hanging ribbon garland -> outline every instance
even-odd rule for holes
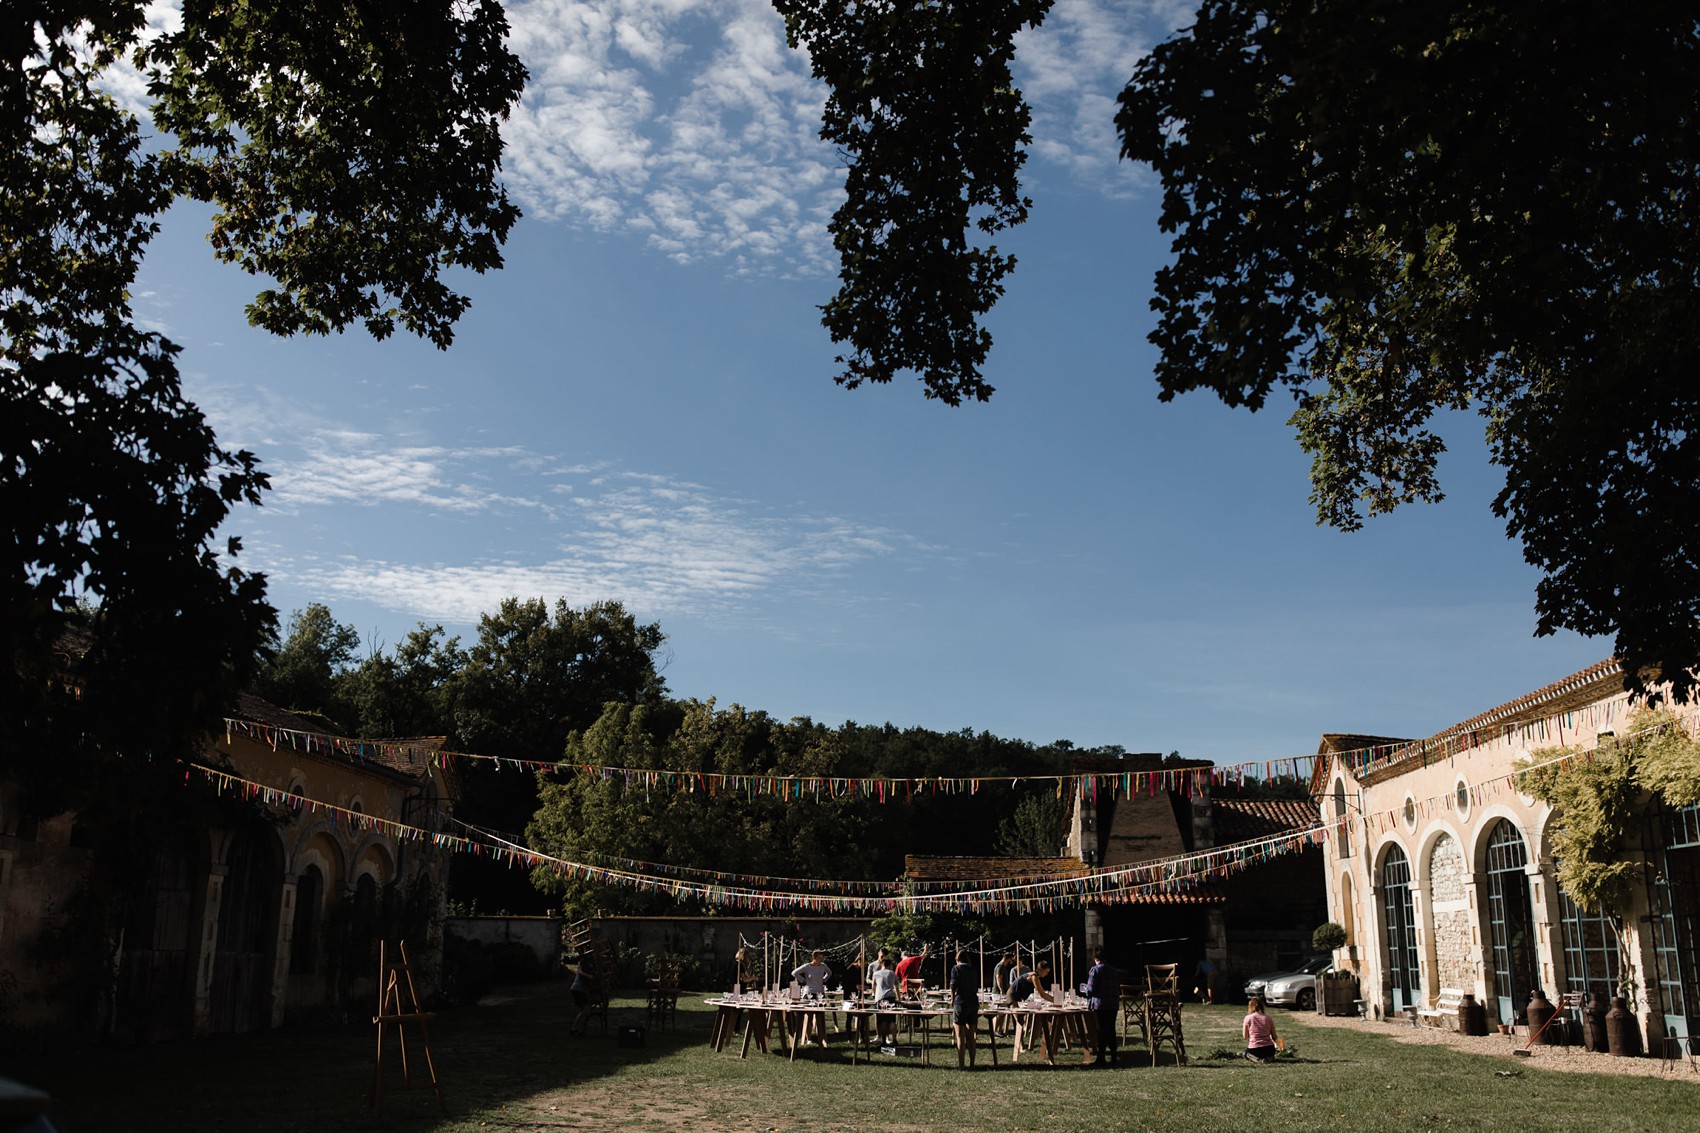
[[[757,773],[725,773],[583,764],[462,753],[415,743],[359,740],[225,717],[227,741],[239,735],[278,750],[282,748],[420,771],[428,767],[449,767],[459,762],[480,762],[524,772],[574,775],[645,792],[702,793],[712,796],[731,794],[744,798],[889,801],[925,796],[976,794],[988,784],[1054,783],[1059,796],[1110,789],[1124,797],[1174,791],[1189,797],[1205,793],[1213,786],[1237,785],[1249,779],[1308,778],[1317,756],[1139,771],[1037,775],[953,776],[803,776]]]
[[[802,912],[873,915],[934,910],[997,914],[1063,911],[1088,903],[1130,903],[1154,897],[1178,895],[1271,859],[1321,844],[1328,835],[1323,825],[1192,854],[1075,874],[1017,881],[946,893],[888,893],[884,895],[802,892],[755,883],[778,880],[754,877],[751,884],[738,885],[673,878],[567,860],[542,853],[511,841],[486,835],[482,839],[439,832],[370,815],[249,780],[220,769],[189,762],[185,775],[201,774],[219,792],[308,813],[327,813],[362,829],[379,831],[399,840],[428,843],[446,851],[468,853],[520,867],[547,869],[563,877],[755,912]]]
[[[1376,745],[1314,755],[1155,770],[1041,775],[951,776],[802,776],[758,773],[728,773],[586,764],[463,753],[416,743],[359,740],[226,717],[227,739],[240,735],[265,745],[412,770],[452,766],[457,762],[479,762],[523,772],[572,775],[648,792],[732,794],[744,799],[908,801],[917,795],[975,794],[989,784],[1054,783],[1059,797],[1092,797],[1103,789],[1121,797],[1152,796],[1166,789],[1190,797],[1221,787],[1239,787],[1252,780],[1310,779],[1319,758],[1337,761],[1357,776],[1408,763],[1423,766],[1449,759],[1505,736],[1519,736],[1527,742],[1545,742],[1585,714],[1589,725],[1601,729],[1615,724],[1633,703],[1626,694],[1590,706],[1516,724],[1485,724],[1426,740]]]

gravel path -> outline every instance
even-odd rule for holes
[[[1421,1026],[1413,1028],[1406,1022],[1379,1022],[1354,1017],[1324,1016],[1310,1013],[1293,1015],[1293,1022],[1304,1026],[1343,1028],[1382,1035],[1399,1042],[1446,1045],[1464,1052],[1495,1057],[1507,1063],[1530,1064],[1549,1070],[1588,1073],[1605,1073],[1638,1076],[1666,1076],[1700,1085],[1700,1061],[1690,1059],[1667,1062],[1657,1057],[1628,1058],[1585,1051],[1578,1047],[1534,1046],[1526,1060],[1511,1053],[1523,1047],[1527,1036],[1513,1035],[1466,1036],[1437,1027]]]

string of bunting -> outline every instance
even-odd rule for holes
[[[1244,869],[1322,843],[1328,835],[1321,823],[1312,827],[1198,852],[1076,874],[979,882],[975,889],[943,893],[891,893],[880,897],[791,892],[651,876],[568,861],[504,840],[498,843],[517,859],[581,880],[602,882],[748,909],[798,909],[835,913],[879,913],[945,909],[997,913],[1062,910],[1086,903],[1115,903],[1185,893],[1208,881],[1221,880]]]
[[[983,887],[1017,883],[1033,876],[1031,872],[1016,875],[996,876],[968,881],[957,879],[934,880],[911,878],[881,881],[783,877],[743,872],[711,870],[584,851],[580,851],[591,862],[625,870],[710,882],[800,889],[804,891],[884,895],[901,886],[905,891],[954,893]],[[450,817],[449,821],[456,827],[488,840],[523,849],[516,837]]]
[[[425,841],[444,850],[485,856],[518,868],[546,868],[564,877],[751,911],[879,914],[941,909],[992,914],[1063,911],[1087,903],[1126,903],[1157,896],[1181,894],[1260,863],[1322,843],[1328,836],[1324,825],[1195,853],[1073,875],[1024,880],[950,893],[891,893],[880,896],[823,893],[701,882],[592,865],[547,855],[506,840],[484,841],[389,820],[252,781],[216,768],[187,762],[185,777],[200,772],[218,792],[311,813],[326,812],[363,829],[380,831],[400,840]]]
[[[1582,725],[1598,730],[1611,728],[1621,720],[1625,712],[1634,708],[1634,699],[1625,693],[1592,704],[1520,722],[1492,723],[1447,733],[1433,738],[1401,744],[1359,748],[1330,754],[1360,778],[1369,773],[1408,763],[1423,767],[1455,758],[1465,752],[1507,738],[1517,738],[1527,745],[1556,743],[1563,734]]]
[[[828,891],[853,894],[888,894],[898,882],[778,877],[742,872],[718,871],[589,852],[585,855],[595,863],[630,871],[643,872],[666,876],[743,885],[769,884],[815,891]],[[449,821],[455,826],[494,841],[517,845],[517,840],[489,828],[476,826],[451,817]]]
[[[1054,783],[1060,798],[1071,791],[1089,794],[1108,789],[1125,798],[1174,790],[1190,797],[1201,794],[1213,786],[1239,786],[1254,780],[1308,778],[1318,756],[1137,771],[1033,775],[957,776],[848,776],[702,772],[660,768],[637,768],[491,756],[458,752],[407,741],[360,740],[226,717],[227,740],[239,735],[271,747],[406,768],[449,767],[461,761],[478,761],[522,772],[547,772],[577,775],[620,784],[626,789],[790,800],[861,799],[881,802],[906,800],[919,796],[975,794],[989,784]]]
[[[451,766],[460,761],[482,762],[518,771],[572,774],[615,783],[632,790],[739,796],[745,798],[906,800],[919,796],[974,794],[988,784],[1054,783],[1059,796],[1092,797],[1104,789],[1126,798],[1172,790],[1191,797],[1214,787],[1239,787],[1258,780],[1309,779],[1319,758],[1336,759],[1358,776],[1407,762],[1425,766],[1513,735],[1530,744],[1547,743],[1581,723],[1598,729],[1613,726],[1634,702],[1625,694],[1601,702],[1518,723],[1486,724],[1425,740],[1369,745],[1324,754],[1158,770],[1041,775],[953,776],[835,776],[708,772],[586,764],[463,753],[407,741],[360,740],[226,717],[227,738],[239,734],[270,746],[414,769]]]
[[[1505,774],[1467,785],[1465,791],[1467,806],[1474,808],[1512,793],[1522,793],[1517,781],[1523,776],[1548,767],[1563,767],[1579,761],[1592,763],[1603,751],[1595,747],[1565,753],[1539,762],[1514,768]],[[1449,814],[1460,809],[1456,791],[1411,801],[1411,821],[1421,821]],[[1382,834],[1407,822],[1404,803],[1388,809],[1361,814],[1361,824],[1366,834]],[[1700,727],[1700,712],[1691,711],[1677,716],[1674,720],[1661,722],[1625,735],[1625,740],[1660,731],[1673,726],[1683,728],[1692,734]],[[1620,722],[1620,715],[1616,711],[1584,720],[1576,719],[1581,713],[1565,713],[1565,728],[1572,728],[1580,722],[1592,726]],[[1561,738],[1562,733],[1550,735],[1552,739]],[[1340,819],[1330,825],[1339,825]]]

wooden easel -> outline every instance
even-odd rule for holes
[[[381,1112],[384,1089],[384,1042],[386,1026],[393,1024],[401,1061],[402,1084],[391,1087],[392,1091],[431,1089],[435,1094],[440,1112],[446,1112],[446,1103],[430,1051],[427,1023],[436,1018],[436,1013],[420,1011],[404,942],[398,942],[399,962],[389,961],[386,944],[380,943],[378,1012],[372,1019],[378,1028],[377,1051],[370,1108]],[[413,1081],[407,1055],[406,1027],[416,1025],[429,1080]]]

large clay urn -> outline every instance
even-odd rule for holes
[[[1485,1005],[1479,1002],[1472,993],[1465,993],[1462,997],[1458,1013],[1459,1021],[1459,1029],[1462,1034],[1474,1036],[1484,1036],[1488,1034]]]
[[[1532,991],[1526,1010],[1526,1016],[1531,1045],[1548,1043],[1551,1039],[1552,1031],[1547,1025],[1553,1016],[1554,1010],[1553,1005],[1546,998],[1542,990],[1538,988]]]
[[[1587,1050],[1599,1053],[1607,1053],[1609,1049],[1607,1030],[1608,1001],[1606,996],[1598,992],[1590,993],[1583,1015],[1583,1027],[1584,1045]]]
[[[1606,1025],[1609,1053],[1620,1056],[1639,1056],[1642,1052],[1642,1047],[1638,1021],[1633,1013],[1628,1009],[1625,997],[1619,996],[1613,999],[1612,1007],[1606,1016]]]

